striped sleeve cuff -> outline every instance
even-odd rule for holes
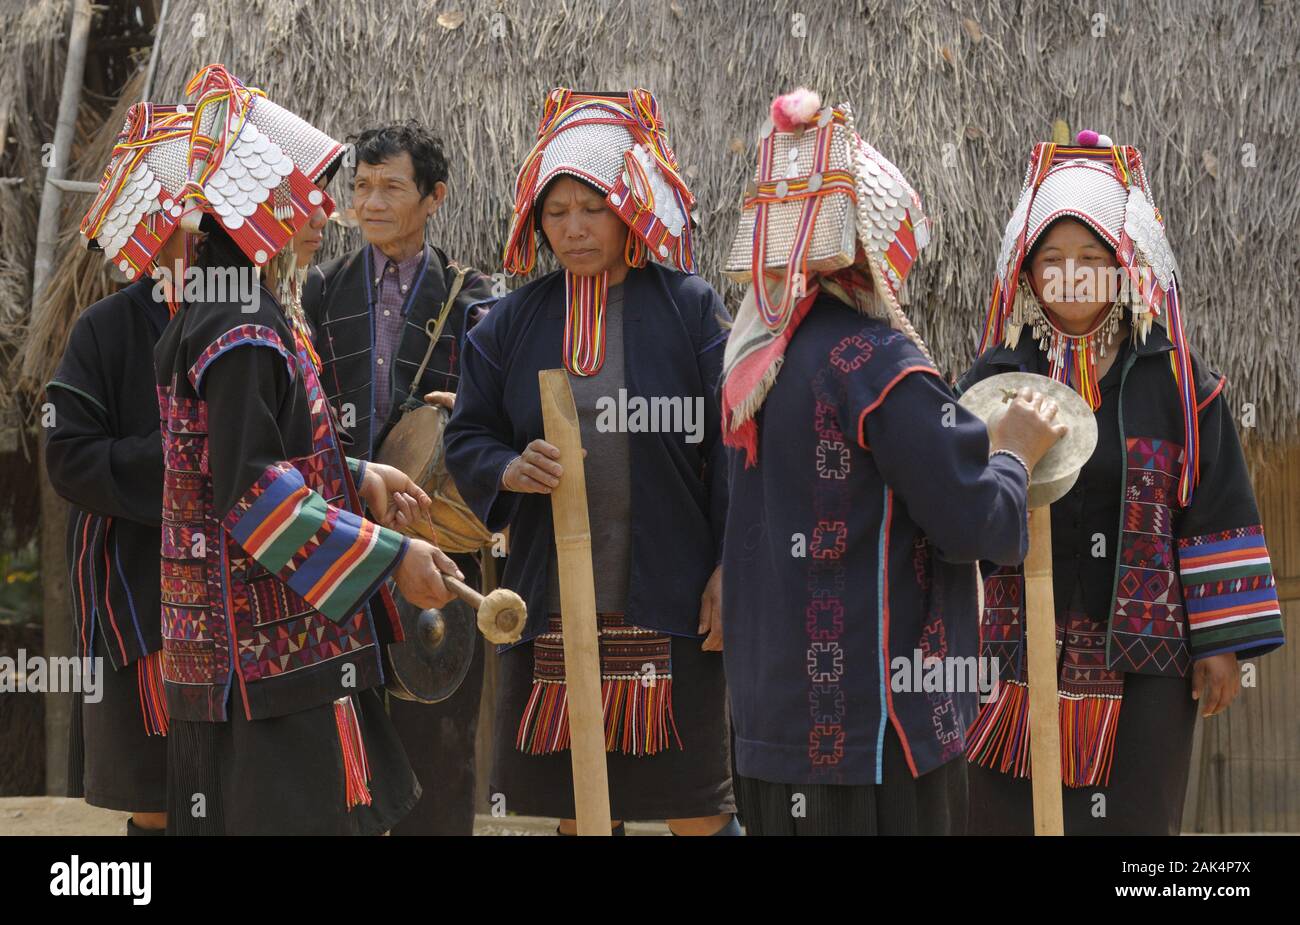
[[[1190,650],[1194,660],[1232,651],[1245,658],[1261,655],[1282,645],[1284,641],[1281,611],[1269,555],[1261,526],[1254,525],[1215,533],[1179,539],[1179,568],[1190,631]]]
[[[305,485],[301,474],[286,462],[270,466],[229,511],[222,525],[250,555],[330,620],[340,624],[358,611],[401,561],[408,541],[402,535],[329,503]]]

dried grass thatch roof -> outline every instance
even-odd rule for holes
[[[215,60],[339,137],[383,120],[419,117],[445,137],[452,159],[452,199],[434,221],[433,236],[450,254],[489,270],[498,270],[516,164],[531,142],[545,91],[556,84],[601,89],[647,86],[661,99],[679,158],[701,203],[700,271],[734,302],[739,293],[718,270],[737,218],[740,192],[753,164],[753,134],[773,94],[803,83],[854,105],[860,131],[910,175],[936,222],[936,236],[909,283],[912,317],[944,366],[958,371],[971,359],[989,290],[995,252],[1033,141],[1048,137],[1055,118],[1141,147],[1184,274],[1184,299],[1194,345],[1229,376],[1233,403],[1257,402],[1259,433],[1274,440],[1300,436],[1300,327],[1296,317],[1300,167],[1291,145],[1300,98],[1296,73],[1300,7],[1280,0],[1243,4],[1196,0],[1119,4],[1101,21],[1094,4],[920,0],[908,3],[814,0],[743,5],[725,0],[655,0],[637,5],[596,0],[527,0],[506,4],[401,0],[387,3],[172,0],[154,98],[176,96],[195,67]]]
[[[0,4],[0,177],[6,178],[0,185],[0,370],[7,370],[24,335],[30,300],[36,224],[43,174],[41,146],[51,135],[64,63],[69,0],[43,0],[34,4],[7,0]],[[6,428],[15,409],[10,388],[0,389],[0,432]],[[13,381],[6,376],[4,386]]]

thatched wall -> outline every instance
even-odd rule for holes
[[[1179,257],[1193,343],[1230,376],[1233,403],[1256,402],[1260,435],[1282,440],[1300,433],[1300,326],[1293,323],[1300,255],[1296,218],[1300,170],[1284,137],[1300,101],[1296,72],[1300,6],[1283,2],[1240,3],[1185,0],[1111,4],[1103,22],[1092,3],[881,2],[661,0],[632,4],[595,0],[526,0],[516,3],[404,0],[377,5],[333,0],[221,2],[173,1],[154,98],[176,95],[197,65],[217,60],[338,136],[390,118],[419,117],[445,136],[453,158],[453,196],[434,224],[433,237],[456,257],[498,270],[514,170],[533,136],[543,92],[557,84],[606,89],[642,84],[660,95],[677,150],[701,202],[701,271],[734,302],[737,294],[717,268],[736,221],[740,191],[752,163],[754,131],[772,94],[802,82],[855,106],[861,130],[912,177],[936,222],[936,236],[909,285],[914,319],[943,364],[956,371],[971,358],[987,295],[995,250],[1032,142],[1048,136],[1054,118],[1141,146]]]
[[[25,337],[13,371],[21,393],[34,398],[52,376],[79,311],[115,289],[117,285],[110,276],[110,269],[101,252],[87,250],[79,234],[80,221],[92,198],[89,194],[64,193],[60,234],[60,250],[40,305],[26,326]],[[128,108],[140,97],[146,72],[139,70],[125,85],[116,103],[105,113],[83,112],[79,122],[79,144],[71,156],[69,177],[97,182],[111,153]],[[40,403],[33,402],[29,419]]]
[[[1234,402],[1258,402],[1260,432],[1276,439],[1296,434],[1300,417],[1300,326],[1294,322],[1300,264],[1300,168],[1286,133],[1295,127],[1300,4],[1181,0],[1107,4],[1104,24],[1093,2],[738,2],[731,0],[452,2],[200,2],[175,0],[157,92],[176,92],[196,66],[217,59],[332,132],[343,134],[383,119],[416,115],[446,137],[454,157],[452,202],[434,222],[434,238],[456,256],[497,269],[515,168],[533,137],[544,91],[558,84],[604,89],[644,84],[659,94],[679,156],[701,201],[703,274],[721,288],[720,260],[735,225],[741,187],[752,166],[754,129],[773,93],[803,83],[852,102],[862,131],[912,178],[935,219],[937,233],[910,286],[914,318],[942,362],[956,370],[971,357],[991,278],[994,254],[1032,142],[1047,137],[1055,117],[1141,146],[1180,260],[1193,342],[1230,376]]]
[[[6,0],[0,4],[0,178],[5,178],[0,184],[0,370],[6,369],[24,335],[29,313],[36,220],[43,178],[42,145],[52,137],[66,47],[69,0],[44,0],[35,4]],[[12,423],[15,406],[10,388],[0,388],[0,432]],[[7,439],[0,447],[0,452],[14,449]],[[14,381],[7,376],[3,385]]]

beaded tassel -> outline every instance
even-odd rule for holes
[[[276,219],[283,222],[290,220],[293,216],[292,202],[288,181],[283,181],[273,190],[273,214]]]
[[[595,276],[578,276],[566,270],[565,276],[567,315],[564,336],[564,361],[569,372],[578,376],[593,376],[602,368],[605,355],[605,312],[608,295],[608,274],[603,272]]]
[[[342,754],[345,780],[345,805],[349,810],[356,805],[370,805],[372,801],[368,786],[370,771],[355,707],[350,696],[336,700],[333,705],[336,723]]]
[[[1105,357],[1108,343],[1117,335],[1123,311],[1121,303],[1116,301],[1099,324],[1090,332],[1080,335],[1067,334],[1053,325],[1022,278],[1006,328],[1007,344],[1014,348],[1022,325],[1029,323],[1035,340],[1044,351],[1049,362],[1049,376],[1071,387],[1082,396],[1094,412],[1101,405],[1097,360]]]
[[[166,704],[161,666],[161,651],[149,654],[137,662],[137,678],[141,709],[145,727],[146,734],[166,736],[169,728],[169,717]]]

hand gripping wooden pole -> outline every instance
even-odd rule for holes
[[[1024,564],[1025,590],[1025,642],[1028,679],[1030,752],[1035,835],[1063,835],[1062,788],[1056,630],[1052,567],[1051,504],[1066,495],[1097,446],[1097,424],[1091,408],[1072,388],[1041,375],[1020,372],[999,374],[976,383],[963,394],[959,403],[990,425],[1022,388],[1029,388],[1054,400],[1058,406],[1058,419],[1067,425],[1067,433],[1034,465],[1028,488],[1029,524],[1029,549]]]
[[[576,818],[578,835],[611,835],[611,821],[604,731],[591,538],[579,420],[565,369],[539,370],[539,384],[546,441],[558,448],[563,474],[551,497],[560,587],[561,613]]]
[[[1028,679],[1032,793],[1035,835],[1063,835],[1062,786],[1057,666],[1056,627],[1053,585],[1051,521],[1050,504],[1031,510],[1029,521],[1029,547],[1024,566],[1026,606],[1026,656]]]

